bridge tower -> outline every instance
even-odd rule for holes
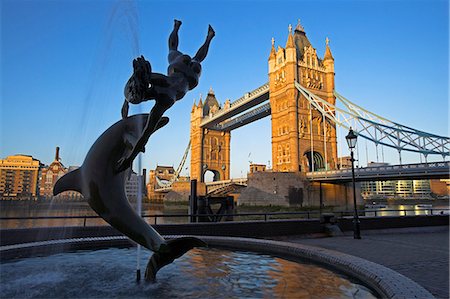
[[[230,131],[217,131],[209,129],[204,129],[199,126],[204,117],[215,112],[221,108],[215,96],[214,92],[211,87],[203,104],[201,96],[198,104],[193,105],[191,113],[191,129],[190,133],[191,145],[190,178],[196,179],[200,182],[204,182],[205,173],[210,170],[214,175],[214,181],[230,179]]]
[[[292,34],[292,25],[289,25],[289,33],[285,48],[279,46],[276,50],[273,38],[270,55],[268,60],[269,68],[269,78],[270,100],[272,123],[272,162],[274,171],[283,172],[304,172],[321,169],[337,169],[337,154],[336,125],[325,118],[316,110],[310,108],[307,101],[298,91],[295,86],[295,81],[329,103],[335,104],[334,89],[334,59],[331,53],[327,37],[325,54],[323,59],[319,58],[316,51],[312,46],[306,35],[304,28],[299,22]]]

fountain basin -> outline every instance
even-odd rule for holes
[[[429,292],[419,285],[408,278],[396,272],[385,267],[363,259],[334,251],[311,246],[291,243],[267,240],[246,238],[201,236],[200,238],[207,242],[212,248],[225,248],[250,252],[257,252],[296,261],[305,261],[314,263],[348,276],[351,280],[359,282],[367,288],[373,290],[376,296],[388,298],[398,297],[405,298],[434,298]],[[104,237],[57,240],[5,246],[0,247],[2,257],[12,252],[21,256],[33,254],[48,254],[48,248],[52,248],[52,243],[56,243],[56,248],[60,250],[90,248],[113,246],[125,247],[130,244],[127,238],[119,236]],[[255,256],[249,260],[257,260],[260,258]],[[169,238],[176,236],[165,236]]]
[[[112,248],[108,249],[62,253],[44,257],[36,257],[7,262],[2,265],[3,278],[0,290],[0,298],[33,298],[37,297],[56,298],[110,298],[115,297],[138,298],[142,297],[169,298],[296,298],[376,298],[369,289],[350,280],[349,278],[313,264],[299,263],[267,255],[248,252],[226,250],[213,248],[192,250],[176,261],[160,270],[154,283],[142,282],[138,284],[135,282],[136,250],[129,248]],[[141,265],[145,265],[151,253],[147,251],[141,256]]]

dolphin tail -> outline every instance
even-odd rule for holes
[[[207,247],[207,244],[203,241],[197,238],[193,237],[184,237],[171,240],[167,241],[167,247],[161,248],[161,250],[153,254],[148,262],[145,274],[145,279],[148,281],[152,281],[156,278],[156,273],[163,267],[171,263],[176,259],[180,257],[190,250],[196,247]]]
[[[72,171],[65,174],[65,175],[58,179],[53,189],[53,195],[55,196],[62,192],[71,190],[76,191],[80,193],[82,193],[80,179],[81,181],[81,168]]]

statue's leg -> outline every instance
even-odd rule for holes
[[[124,102],[121,110],[122,118],[123,119],[127,118],[128,114],[129,106],[129,102],[128,104],[127,100],[124,100]]]
[[[203,45],[201,46],[193,59],[199,62],[201,62],[206,58],[211,40],[215,36],[215,32],[211,26],[209,24],[208,33],[206,39]]]
[[[169,51],[177,51],[179,41],[178,40],[178,32],[182,22],[178,20],[174,20],[174,27],[169,37]]]

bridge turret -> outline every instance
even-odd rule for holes
[[[314,166],[315,170],[324,168],[329,169],[335,168],[337,157],[336,137],[334,124],[326,121],[318,111],[310,111],[306,99],[300,94],[295,86],[295,81],[321,98],[334,104],[335,100],[334,93],[334,60],[328,45],[323,59],[319,58],[315,49],[306,35],[305,30],[299,21],[294,31],[289,24],[289,33],[287,37],[286,48],[278,47],[275,57],[271,56],[269,60],[269,77],[270,99],[272,122],[272,159],[274,171],[296,172],[298,171],[305,172]]]
[[[323,65],[325,68],[325,80],[324,89],[327,94],[328,101],[332,104],[335,105],[334,89],[335,89],[334,82],[334,75],[335,77],[334,68],[334,59],[331,52],[329,45],[329,40],[327,36],[326,41],[326,47],[323,61]]]
[[[203,116],[203,106],[202,99],[201,94],[197,106],[194,101],[194,106],[191,112],[191,120],[190,118],[191,125],[190,129],[191,151],[191,162],[190,173],[191,179],[200,179],[202,168],[201,170],[202,144],[203,134],[203,130],[200,126]]]
[[[276,62],[276,56],[275,45],[274,47],[275,41],[273,37],[272,40],[272,45],[269,58],[269,74],[274,71]]]
[[[297,62],[296,51],[293,38],[292,31],[292,27],[293,26],[289,25],[289,30],[288,37],[286,45],[286,62],[292,62],[296,63]]]
[[[204,182],[206,172],[210,171],[214,174],[214,178],[218,180],[226,180],[230,178],[230,131],[218,131],[211,129],[202,128],[201,124],[204,119],[210,117],[215,113],[221,110],[219,103],[212,88],[211,87],[203,103],[201,95],[198,105],[194,105],[191,115],[191,128],[190,132],[191,148],[191,156],[190,179],[196,179],[200,182]]]

